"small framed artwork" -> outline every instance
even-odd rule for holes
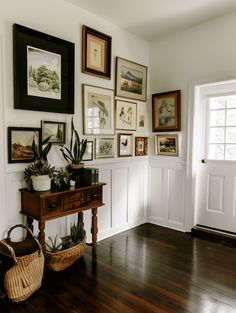
[[[120,134],[122,133],[118,134],[118,156],[121,157],[125,157],[132,156],[133,154],[133,135],[131,134]]]
[[[120,100],[116,100],[116,129],[123,130],[136,130],[136,112],[137,104],[133,102],[124,101]]]
[[[153,94],[152,97],[152,110],[153,132],[170,131],[181,131],[181,91],[177,90],[168,92]]]
[[[117,57],[116,60],[116,96],[121,97],[142,101],[146,101],[147,85],[147,67],[119,57]]]
[[[36,147],[36,149],[40,150],[41,148],[41,130],[40,128],[20,127],[8,127],[8,163],[25,163],[32,162],[34,158],[34,155],[31,147],[32,147],[33,142],[35,143]]]
[[[138,109],[137,112],[137,123],[136,130],[141,132],[145,132],[146,130],[147,112],[144,110],[142,110]]]
[[[178,156],[178,136],[176,135],[170,135],[166,134],[168,135],[156,135],[155,138],[155,147],[156,153],[157,155],[174,156]]]
[[[91,134],[98,135],[109,135],[114,134],[114,92],[112,89],[108,89],[95,86],[87,85],[83,84],[83,116],[84,134],[91,135]]]
[[[92,161],[93,159],[93,141],[87,141],[86,149],[82,159],[82,161]]]
[[[96,146],[95,155],[96,159],[105,158],[113,158],[114,156],[114,138],[96,138]]]
[[[54,144],[65,144],[66,132],[66,123],[62,122],[48,121],[41,121],[42,134],[42,138],[43,142],[48,136],[52,136],[51,137],[49,141],[50,142]]]
[[[148,154],[148,137],[135,137],[135,155],[138,156],[143,156]]]
[[[82,72],[88,74],[96,76],[107,79],[111,79],[111,59],[112,41],[112,37],[91,28],[83,25],[82,30]]]
[[[19,109],[74,114],[74,43],[64,40],[14,23],[13,29],[14,85],[14,108]]]

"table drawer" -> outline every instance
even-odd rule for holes
[[[64,196],[64,202],[63,209],[64,211],[71,210],[81,207],[85,205],[85,196],[84,192],[80,192],[76,191],[74,193],[66,194]]]
[[[62,206],[62,197],[60,196],[53,196],[55,197],[51,197],[43,199],[42,204],[42,217],[52,216],[56,215],[61,212]]]
[[[88,191],[87,192],[87,205],[90,205],[88,206],[95,204],[102,204],[102,188],[95,188],[97,189],[92,189]]]

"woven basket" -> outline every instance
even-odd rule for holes
[[[70,266],[75,262],[82,256],[86,249],[86,236],[85,236],[82,242],[74,246],[64,250],[56,252],[52,252],[46,251],[46,265],[50,270],[58,272],[64,270]]]
[[[8,257],[9,259],[14,261],[14,265],[5,273],[4,280],[4,286],[6,294],[11,301],[16,302],[24,301],[26,299],[41,286],[44,268],[44,256],[42,252],[41,246],[37,240],[35,239],[33,234],[29,228],[23,225],[19,224],[14,226],[8,231],[7,238],[1,241],[0,242],[0,253]],[[12,230],[19,227],[27,230],[27,236],[23,241],[19,242],[12,242],[10,238]]]

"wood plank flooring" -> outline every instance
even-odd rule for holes
[[[5,299],[0,300],[0,313],[125,313],[231,313],[236,312],[236,248],[231,246],[191,237],[191,235],[160,227],[149,224],[145,224],[107,239],[100,242],[97,248],[97,256],[95,260],[92,255],[92,249],[89,245],[84,257],[66,271],[59,273],[46,272],[42,287],[26,301],[18,304],[11,303]]]

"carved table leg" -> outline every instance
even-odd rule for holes
[[[92,243],[94,248],[96,248],[97,242],[97,235],[98,231],[97,224],[97,208],[93,208],[95,209],[92,209],[92,226],[91,230],[92,236]]]
[[[41,243],[43,252],[45,253],[46,252],[45,241],[45,234],[44,229],[45,231],[45,223],[44,221],[40,221],[38,222],[39,228],[39,242]]]
[[[83,216],[83,212],[78,212],[78,222],[81,222],[84,227]]]

